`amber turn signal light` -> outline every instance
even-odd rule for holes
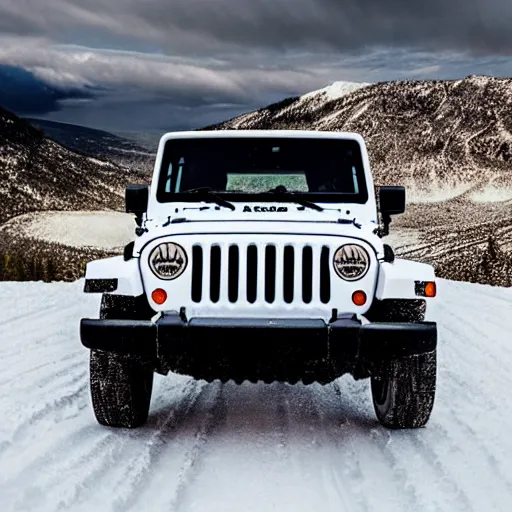
[[[436,295],[436,286],[435,282],[427,282],[425,288],[425,296],[428,297],[435,297]]]
[[[430,298],[436,297],[437,291],[435,282],[425,282],[415,281],[415,292],[417,296],[429,297]]]
[[[365,305],[367,300],[367,296],[365,292],[360,290],[359,291],[355,291],[352,295],[352,299],[353,303],[357,306],[361,306]]]
[[[155,289],[152,293],[152,297],[153,301],[157,304],[160,305],[164,304],[167,299],[167,294],[165,290],[161,289]]]

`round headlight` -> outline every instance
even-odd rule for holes
[[[180,276],[184,271],[187,265],[187,257],[183,248],[175,243],[167,242],[156,246],[151,252],[149,258],[149,265],[154,274],[159,278],[165,280],[173,280]]]
[[[361,246],[353,244],[348,244],[339,248],[335,253],[333,262],[335,270],[339,277],[347,281],[356,281],[364,277],[369,270],[370,262],[370,258],[368,252]]]

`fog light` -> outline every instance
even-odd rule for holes
[[[365,292],[361,290],[360,290],[353,293],[352,298],[353,303],[357,306],[361,306],[365,305],[367,300],[367,296]]]
[[[153,301],[157,304],[160,305],[164,304],[167,299],[167,294],[165,290],[161,289],[155,289],[152,293],[152,297]]]

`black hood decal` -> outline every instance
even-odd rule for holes
[[[244,205],[243,212],[254,212],[258,213],[262,212],[286,212],[288,211],[288,207],[279,206],[281,207],[273,206],[256,206],[252,207],[248,205]]]

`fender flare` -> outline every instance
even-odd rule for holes
[[[97,260],[87,263],[86,268],[84,292],[89,293],[107,293],[111,294],[138,297],[144,293],[144,289],[141,277],[138,258],[133,258],[127,261],[121,256],[114,257]]]
[[[416,282],[435,282],[435,274],[434,267],[427,264],[401,259],[396,259],[393,263],[384,262],[380,265],[375,297],[379,300],[394,299],[411,299],[426,298],[416,294]],[[432,300],[430,297],[425,299]]]

